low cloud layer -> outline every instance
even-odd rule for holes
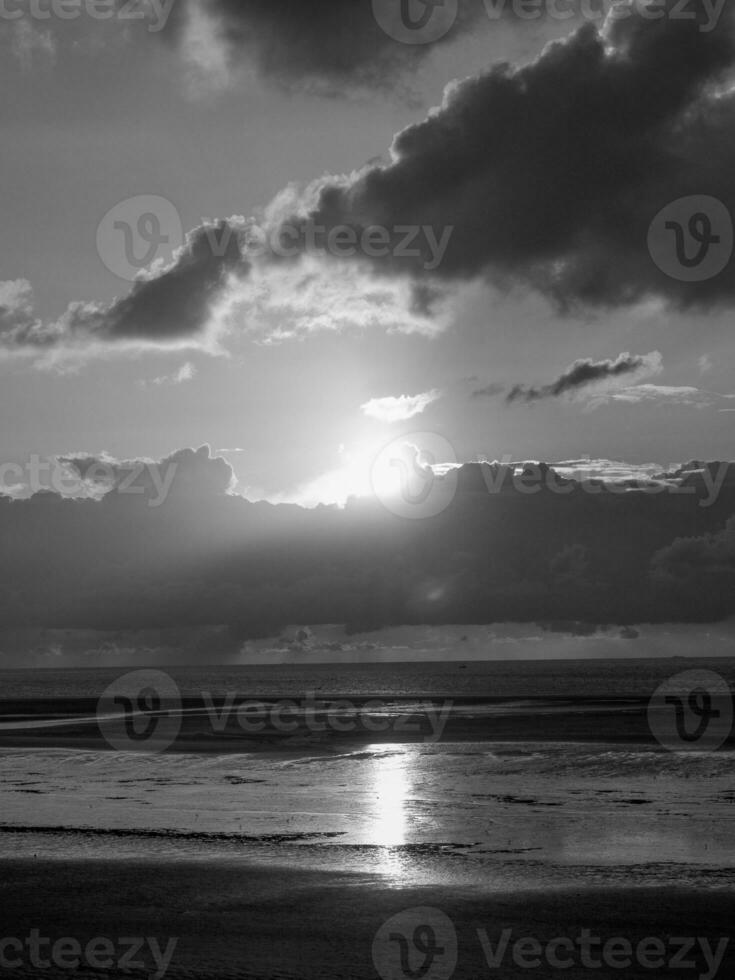
[[[679,538],[670,545],[660,550],[652,559],[651,577],[659,591],[667,594],[680,603],[683,615],[695,621],[704,621],[721,618],[733,608],[733,596],[735,592],[735,517],[730,517],[724,527],[717,532]]]
[[[67,455],[64,462],[95,490],[84,499],[67,499],[46,490],[23,500],[0,496],[0,524],[5,560],[0,571],[0,628],[154,629],[222,624],[236,637],[275,634],[290,623],[344,623],[354,630],[393,624],[569,620],[597,623],[700,621],[735,615],[732,524],[725,525],[735,510],[735,464],[693,462],[658,474],[603,461],[567,461],[556,469],[544,464],[465,464],[457,473],[457,492],[444,511],[426,520],[402,520],[372,498],[350,500],[344,509],[252,503],[232,492],[232,470],[227,462],[205,448],[180,450],[161,460],[113,460],[105,456]]]
[[[118,460],[106,454],[98,455],[73,454],[58,457],[59,462],[78,477],[91,491],[89,496],[100,498],[109,493],[116,493],[122,496],[141,496],[147,502],[162,505],[170,493],[200,498],[226,495],[236,483],[232,470],[226,460],[218,456],[212,457],[210,448],[206,445],[196,449],[181,449],[160,460]]]

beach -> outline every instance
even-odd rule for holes
[[[674,974],[668,965],[681,946],[668,944],[671,937],[707,937],[715,950],[721,937],[730,935],[735,907],[732,892],[616,887],[564,888],[508,892],[487,883],[487,888],[386,886],[376,874],[327,873],[285,865],[267,869],[246,861],[107,861],[90,858],[84,861],[2,860],[3,935],[25,936],[31,923],[43,923],[44,938],[75,937],[83,944],[96,937],[152,937],[164,950],[172,936],[178,939],[166,976],[172,978],[313,980],[378,977],[375,960],[382,966],[382,947],[374,951],[374,939],[385,921],[410,909],[426,908],[446,914],[457,932],[457,977],[547,977],[557,972],[514,965],[509,951],[499,969],[488,965],[477,930],[484,930],[495,950],[504,930],[512,929],[512,940],[534,936],[542,946],[558,936],[577,940],[583,929],[603,941],[624,937],[635,947],[643,940],[661,936],[666,963],[657,969],[636,964],[625,969],[609,965],[590,969],[580,962],[557,973],[567,977],[706,976],[706,960],[696,950],[692,968]],[[148,977],[154,970],[153,958],[140,950],[144,969],[102,971],[107,977]],[[2,974],[17,977],[69,975],[69,971],[47,969],[36,971],[28,966]],[[735,956],[729,947],[719,965],[719,977],[731,977]],[[589,961],[600,960],[600,945]]]
[[[0,974],[18,977],[68,975],[70,971],[33,949],[32,934],[59,943],[81,976],[328,978],[579,976],[672,976],[710,980],[732,973],[730,934],[735,909],[734,756],[728,739],[718,751],[674,751],[653,737],[646,706],[658,684],[690,663],[565,663],[553,670],[456,665],[330,668],[260,667],[257,682],[241,669],[171,672],[182,698],[175,712],[167,702],[137,716],[133,724],[177,721],[164,744],[114,744],[124,730],[110,727],[105,700],[96,712],[94,691],[121,690],[134,696],[134,675],[92,670],[15,678],[14,697],[3,700],[0,721],[0,853],[5,951]],[[672,942],[678,937],[693,944],[679,974]],[[140,937],[140,953],[125,960],[119,944]],[[732,660],[702,664],[731,680]]]

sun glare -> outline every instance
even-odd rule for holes
[[[344,505],[350,497],[362,498],[376,496],[383,502],[401,498],[413,500],[416,494],[420,498],[431,490],[434,478],[431,472],[438,473],[447,465],[441,453],[420,449],[414,444],[415,436],[397,437],[386,445],[381,441],[358,444],[355,448],[339,447],[339,465],[299,489],[296,501],[305,506],[314,506],[320,503]]]
[[[365,497],[377,495],[383,498],[400,493],[400,472],[381,451],[381,446],[365,445],[353,450],[340,449],[341,466],[324,475],[319,481],[319,487],[312,487],[313,491],[322,500],[343,505],[349,497]]]
[[[403,754],[398,755],[394,752],[387,752],[383,755],[377,755],[373,761],[374,769],[374,788],[376,796],[376,808],[371,831],[373,842],[379,846],[392,847],[405,844],[407,825],[406,805],[409,788],[409,782],[405,759]]]

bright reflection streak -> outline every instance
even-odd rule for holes
[[[406,843],[407,819],[406,807],[409,788],[409,775],[407,769],[408,756],[404,753],[397,754],[392,750],[375,757],[372,762],[375,799],[374,818],[369,830],[372,842],[381,848],[379,862],[380,870],[386,873],[396,873],[400,871],[402,862],[401,853],[388,850]]]

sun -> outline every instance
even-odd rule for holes
[[[346,449],[341,453],[342,465],[335,473],[336,482],[344,499],[353,496],[359,498],[388,495],[398,491],[399,485],[396,471],[384,457],[382,444],[364,443],[350,449]]]
[[[411,436],[399,436],[390,441],[380,440],[365,441],[351,446],[340,445],[338,449],[338,465],[310,482],[299,492],[299,502],[307,506],[313,506],[319,503],[344,505],[349,498],[376,498],[389,505],[391,500],[411,499],[430,490],[434,481],[435,454],[416,445],[416,439]]]
[[[341,444],[338,450],[338,465],[311,482],[306,489],[305,503],[329,503],[343,506],[350,497],[365,498],[376,496],[384,499],[400,492],[400,472],[391,461],[382,442],[364,442],[348,447]]]

